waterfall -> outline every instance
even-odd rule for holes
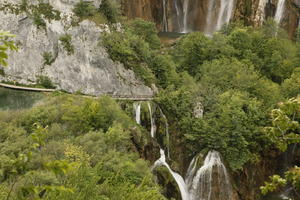
[[[152,111],[152,107],[150,102],[148,102],[148,107],[150,115],[151,125],[151,137],[153,138],[155,137],[156,129],[156,125],[154,115],[154,108]]]
[[[179,188],[183,200],[210,200],[214,199],[223,200],[232,200],[233,196],[232,193],[232,189],[227,171],[224,165],[221,160],[220,155],[217,151],[210,151],[205,158],[204,164],[197,172],[197,164],[199,157],[194,157],[191,162],[187,171],[186,175],[185,180],[177,173],[172,170],[166,161],[165,153],[164,150],[160,149],[161,156],[154,164],[154,168],[160,166],[165,166],[168,170],[175,180]]]
[[[170,140],[169,129],[169,125],[166,117],[160,108],[159,108],[161,116],[162,116],[165,122],[165,128],[167,140],[166,144],[167,148],[167,153],[169,160],[170,158]]]
[[[199,199],[203,200],[218,199],[227,200],[232,199],[232,191],[227,171],[224,165],[221,160],[220,155],[217,151],[210,151],[206,157],[203,166],[198,170],[196,175],[193,180],[193,184],[191,190],[191,199]]]
[[[164,150],[160,149],[160,153],[161,155],[159,159],[154,163],[154,168],[160,166],[165,166],[168,170],[177,183],[181,194],[182,200],[192,200],[189,197],[189,193],[187,187],[183,178],[177,173],[172,170],[166,161],[165,153]]]
[[[285,0],[278,0],[277,7],[274,19],[279,25],[282,19],[285,8]]]
[[[168,28],[167,15],[167,4],[166,0],[163,0],[163,30],[166,32],[168,32]]]
[[[212,33],[221,29],[223,25],[229,23],[230,20],[233,14],[235,0],[219,0],[221,1],[215,0],[210,0],[208,4],[206,22],[205,33],[209,35],[213,34]]]
[[[268,1],[269,0],[259,0],[259,3],[257,11],[255,16],[255,20],[258,24],[262,24],[263,20],[264,22],[265,14],[265,8]]]
[[[189,32],[188,31],[188,14],[189,4],[189,0],[184,0],[183,7],[183,28],[182,32],[185,33]]]
[[[139,102],[134,102],[133,107],[134,107],[135,115],[135,119],[138,124],[141,124],[141,117],[140,119],[141,111],[141,103]]]
[[[221,29],[223,25],[229,23],[229,22],[231,18],[234,6],[234,0],[221,0],[221,3],[218,18],[216,27],[216,31]]]
[[[198,156],[197,156],[193,158],[190,164],[186,173],[185,179],[185,183],[186,183],[188,189],[190,190],[192,186],[193,182],[193,178],[194,178],[197,168]]]
[[[174,0],[174,6],[176,11],[176,15],[178,24],[178,27],[181,33],[182,28],[181,19],[180,21],[181,18],[180,11],[178,3],[178,0]]]

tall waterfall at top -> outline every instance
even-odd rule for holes
[[[220,30],[222,26],[230,21],[232,14],[232,13],[234,6],[234,0],[221,0],[221,3],[219,13],[216,29],[216,30]]]
[[[167,1],[165,0],[163,0],[163,30],[166,32],[168,32],[168,28],[167,13]]]
[[[269,0],[259,0],[259,3],[258,8],[256,12],[255,18],[255,22],[258,24],[262,24],[263,20],[264,22],[265,16],[265,8],[268,1]]]
[[[233,12],[235,5],[235,0],[210,0],[208,4],[208,13],[206,17],[206,24],[205,33],[211,35],[212,33],[221,29],[223,25],[229,23],[230,20],[233,14]]]
[[[183,7],[183,28],[182,32],[185,33],[189,32],[188,31],[188,17],[189,1],[191,0],[184,0]]]
[[[281,21],[284,13],[285,7],[285,0],[278,0],[276,12],[274,19],[279,25]]]

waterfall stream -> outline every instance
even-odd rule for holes
[[[134,102],[133,107],[134,107],[135,115],[135,119],[138,124],[141,124],[141,119],[140,114],[141,116],[141,103],[139,102]]]
[[[163,30],[166,32],[168,32],[168,28],[167,13],[167,4],[166,0],[163,0]]]
[[[280,24],[283,17],[284,12],[285,8],[285,0],[278,0],[277,7],[274,19],[278,24]]]
[[[234,6],[234,0],[221,0],[220,11],[219,9],[219,14],[216,27],[216,31],[221,29],[223,25],[229,23],[230,19],[231,19]]]
[[[257,11],[255,16],[255,20],[258,24],[262,24],[263,20],[264,22],[265,16],[265,8],[268,1],[269,0],[259,0],[259,3]]]
[[[235,0],[219,0],[221,1],[215,0],[210,0],[208,4],[208,13],[206,17],[206,22],[205,33],[209,35],[213,34],[212,33],[221,29],[223,25],[229,23],[230,20],[233,14],[233,12],[235,4]]]
[[[189,0],[184,0],[183,7],[183,28],[182,32],[185,33],[189,32],[188,31],[188,14],[189,4]]]
[[[205,158],[204,163],[202,167],[198,168],[199,158],[202,156],[200,155],[195,156],[190,163],[185,176],[185,179],[179,174],[173,171],[167,162],[165,152],[163,147],[160,147],[160,158],[156,160],[152,169],[155,169],[156,167],[163,166],[167,168],[169,172],[172,176],[177,184],[179,188],[182,200],[211,200],[215,199],[224,200],[232,200],[232,189],[225,165],[222,162],[221,157],[219,152],[213,150],[209,152]],[[148,107],[150,116],[151,126],[151,137],[154,138],[156,133],[155,114],[156,107],[151,102],[147,102]],[[134,103],[136,118],[137,123],[140,122],[140,111],[141,103],[137,102],[139,103]],[[165,121],[166,134],[169,138],[168,125],[167,118],[159,107],[158,108],[161,115]],[[167,148],[169,151],[169,145],[168,147],[169,140],[167,143]]]

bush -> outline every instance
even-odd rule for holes
[[[53,56],[51,52],[44,52],[43,55],[42,54],[44,60],[43,63],[44,67],[46,65],[50,65],[54,62],[56,58]]]
[[[37,84],[45,88],[52,89],[56,88],[53,84],[49,77],[45,76],[39,76],[37,80]]]
[[[119,9],[118,5],[114,3],[109,0],[102,0],[101,4],[99,8],[99,12],[103,14],[107,19],[110,23],[116,23],[120,15],[119,10]]]
[[[73,10],[73,11],[77,16],[81,18],[93,16],[96,12],[96,9],[94,5],[90,2],[82,1],[82,0],[76,4]]]
[[[70,55],[74,54],[74,47],[72,43],[72,40],[71,35],[67,34],[60,36],[59,39],[61,42],[65,50],[67,51],[68,55]]]

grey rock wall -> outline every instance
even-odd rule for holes
[[[103,46],[101,46],[101,34],[105,31],[109,31],[108,27],[104,25],[101,27],[97,26],[92,22],[86,20],[81,22],[78,26],[70,26],[72,13],[72,7],[78,0],[49,0],[49,2],[56,9],[61,11],[62,20],[47,22],[47,29],[38,29],[31,19],[24,14],[15,15],[11,13],[0,11],[0,30],[6,30],[16,35],[15,41],[19,46],[18,52],[11,52],[8,61],[9,65],[5,70],[5,77],[0,76],[0,80],[11,81],[15,81],[26,84],[35,83],[38,77],[42,75],[49,77],[54,84],[60,89],[70,92],[81,92],[85,94],[96,95],[106,94],[123,95],[152,95],[152,90],[140,81],[131,70],[126,70],[123,65],[112,61]],[[62,34],[67,34],[71,35],[74,48],[74,54],[70,55],[64,48],[59,39]],[[48,52],[57,58],[51,65],[43,65],[44,60],[43,56],[44,52]],[[11,0],[9,2],[18,3],[18,0]],[[93,3],[101,3],[97,0]]]

